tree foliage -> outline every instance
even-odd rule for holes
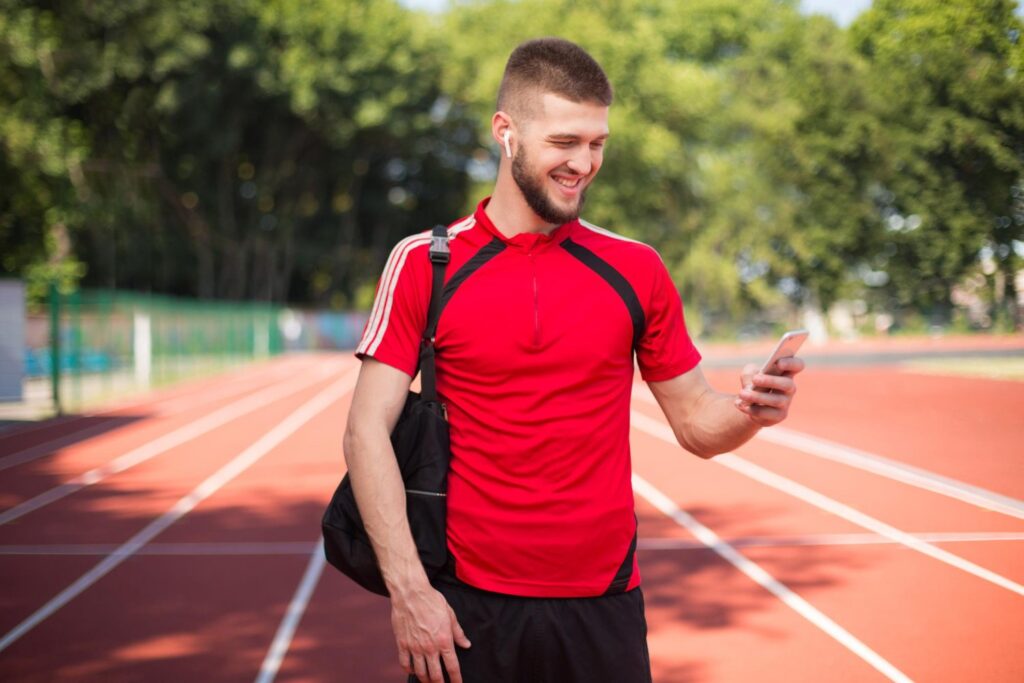
[[[878,168],[876,199],[887,237],[885,247],[876,257],[878,267],[886,269],[892,281],[888,290],[898,303],[949,308],[949,289],[978,263],[978,253],[985,249],[995,256],[1007,287],[1012,289],[1013,275],[1021,264],[1013,245],[1024,238],[1024,217],[1019,210],[1024,181],[1024,51],[1020,38],[1023,26],[1009,0],[973,0],[955,3],[936,3],[923,0],[879,0],[850,28],[854,40],[871,65],[870,82],[879,94],[876,112],[884,138],[885,153]]]
[[[992,300],[1016,315],[1014,280],[1024,248],[1024,61],[1020,21],[1010,0],[879,0],[848,29],[798,11],[797,0],[595,0],[480,0],[458,3],[436,17],[410,11],[393,0],[93,0],[89,2],[0,0],[0,265],[6,273],[209,297],[256,298],[339,306],[365,304],[389,247],[402,236],[466,212],[490,186],[497,159],[487,126],[507,54],[523,39],[556,34],[583,44],[607,69],[616,91],[605,165],[591,193],[585,215],[599,224],[656,245],[684,295],[694,331],[735,328],[735,322],[860,297],[888,310],[908,306],[948,309],[953,287],[982,272]]]
[[[467,137],[456,109],[438,114],[440,52],[415,26],[412,16],[394,2],[329,1],[163,0],[28,3],[7,1],[1,44],[9,59],[0,77],[5,85],[3,173],[21,185],[4,193],[4,244],[23,245],[2,260],[5,270],[16,271],[46,255],[42,235],[59,223],[71,230],[76,254],[90,266],[84,283],[221,297],[347,303],[360,284],[379,272],[379,261],[395,240],[462,204],[465,182],[459,139]]]

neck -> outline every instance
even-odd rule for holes
[[[496,185],[490,200],[485,208],[485,212],[496,228],[504,235],[509,238],[521,233],[538,233],[549,234],[558,226],[546,222],[531,209],[511,175],[507,165],[503,162]]]

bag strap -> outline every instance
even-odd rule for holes
[[[424,400],[437,402],[436,382],[435,350],[434,345],[441,308],[441,303],[445,272],[450,258],[447,228],[442,225],[436,225],[433,229],[429,255],[432,265],[433,274],[428,317],[421,342],[420,354],[421,394]]]
[[[643,336],[646,324],[645,313],[637,295],[628,280],[609,263],[590,250],[568,237],[560,244],[565,250],[607,282],[616,292],[623,301],[631,318],[633,327],[633,348],[636,349]]]

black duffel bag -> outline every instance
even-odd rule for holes
[[[449,432],[444,405],[439,402],[436,391],[433,339],[436,333],[445,270],[449,257],[446,227],[437,225],[433,231],[429,254],[432,262],[433,278],[428,320],[421,343],[420,364],[422,394],[410,391],[400,416],[391,434],[391,440],[406,491],[407,513],[412,535],[428,577],[433,578],[447,563],[446,513],[447,477],[450,454]],[[322,527],[326,557],[329,563],[368,590],[381,595],[388,595],[377,560],[355,501],[349,475],[346,474],[337,488],[323,516]]]

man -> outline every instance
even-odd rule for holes
[[[345,452],[356,497],[391,596],[392,619],[400,663],[412,680],[486,682],[650,682],[643,604],[635,558],[636,526],[630,480],[629,407],[634,357],[683,447],[705,459],[746,442],[759,428],[785,419],[803,361],[780,361],[781,377],[761,376],[746,367],[738,397],[712,391],[698,367],[700,357],[686,333],[680,299],[657,252],[578,219],[585,195],[602,162],[612,90],[601,67],[579,46],[554,38],[521,44],[509,57],[491,130],[503,154],[493,195],[448,229],[451,256],[445,282],[459,284],[444,305],[436,335],[438,393],[448,408],[452,453],[447,504],[451,572],[431,586],[419,562],[405,515],[404,492],[389,440],[414,374],[430,296],[429,234],[414,235],[396,245],[381,277],[375,304],[356,354],[363,360],[345,436]]]

